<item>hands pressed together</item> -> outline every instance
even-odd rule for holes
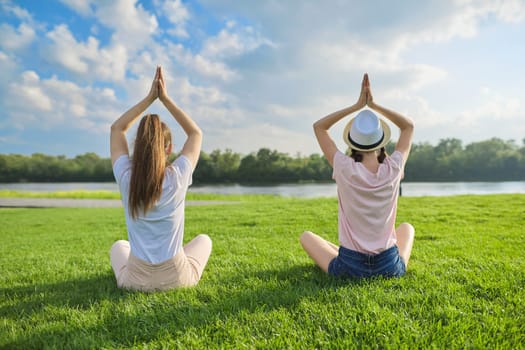
[[[375,104],[373,100],[373,96],[371,91],[369,78],[367,73],[365,73],[362,82],[360,95],[356,104],[356,107],[360,109],[368,105],[369,107],[374,108]]]
[[[155,76],[151,86],[151,88],[148,94],[148,98],[152,101],[153,101],[158,98],[163,102],[168,98],[168,96],[163,75],[162,67],[161,66],[157,66]]]

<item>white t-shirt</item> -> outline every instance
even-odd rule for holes
[[[119,187],[125,212],[125,216],[131,252],[134,256],[151,263],[156,264],[168,260],[181,251],[184,229],[184,220],[185,198],[187,190],[192,182],[192,166],[190,160],[185,156],[181,155],[166,169],[162,187],[162,195],[154,206],[145,215],[140,209],[136,220],[131,217],[128,203],[131,172],[131,162],[128,155],[122,155],[114,163],[113,170],[116,181]]]
[[[403,175],[403,153],[395,151],[380,164],[377,173],[371,173],[361,162],[356,162],[351,158],[338,151],[334,155],[333,177],[337,184],[338,202],[339,207],[338,214],[338,227],[340,244],[346,248],[369,254],[376,254],[393,246],[397,243],[395,225],[400,182]]]

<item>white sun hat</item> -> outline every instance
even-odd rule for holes
[[[359,112],[354,118],[349,121],[344,130],[343,137],[344,140],[350,148],[359,151],[363,151],[367,152],[379,149],[385,146],[389,141],[391,136],[390,128],[387,123],[370,110],[366,109]]]

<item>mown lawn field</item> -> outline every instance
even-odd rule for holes
[[[337,242],[337,202],[335,198],[311,199],[290,199],[266,196],[234,197],[238,204],[190,207],[186,209],[186,242],[199,233],[208,233],[213,241],[213,252],[201,282],[197,287],[153,294],[117,290],[109,262],[109,248],[115,240],[127,238],[121,208],[100,208],[0,209],[0,348],[12,349],[53,348],[89,349],[94,348],[166,348],[197,349],[230,348],[235,349],[268,348],[272,349],[431,348],[515,349],[525,347],[525,195],[474,196],[399,198],[398,222],[409,221],[416,227],[416,239],[407,275],[399,279],[343,280],[330,278],[319,270],[301,249],[298,238],[305,229]]]

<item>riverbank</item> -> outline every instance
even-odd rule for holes
[[[122,207],[122,203],[121,200],[113,199],[86,199],[64,198],[41,198],[1,197],[0,195],[0,207],[7,208],[111,208]],[[237,204],[240,202],[234,201],[204,200],[190,200],[185,202],[185,207],[192,206],[221,205]]]
[[[188,195],[258,195],[262,194],[286,197],[311,198],[326,197],[336,197],[337,193],[335,183],[315,183],[283,184],[263,186],[248,186],[236,184],[191,186],[188,191]],[[515,181],[513,182],[407,182],[401,182],[402,196],[410,197],[463,195],[478,194],[496,194],[525,193],[525,181]],[[76,192],[80,196],[88,192],[95,192],[97,196],[102,196],[106,199],[113,199],[118,198],[118,186],[113,182],[111,183],[22,183],[0,184],[0,196],[8,191],[35,193],[31,196],[39,196],[39,193],[47,192],[60,193],[65,192],[69,195]]]

